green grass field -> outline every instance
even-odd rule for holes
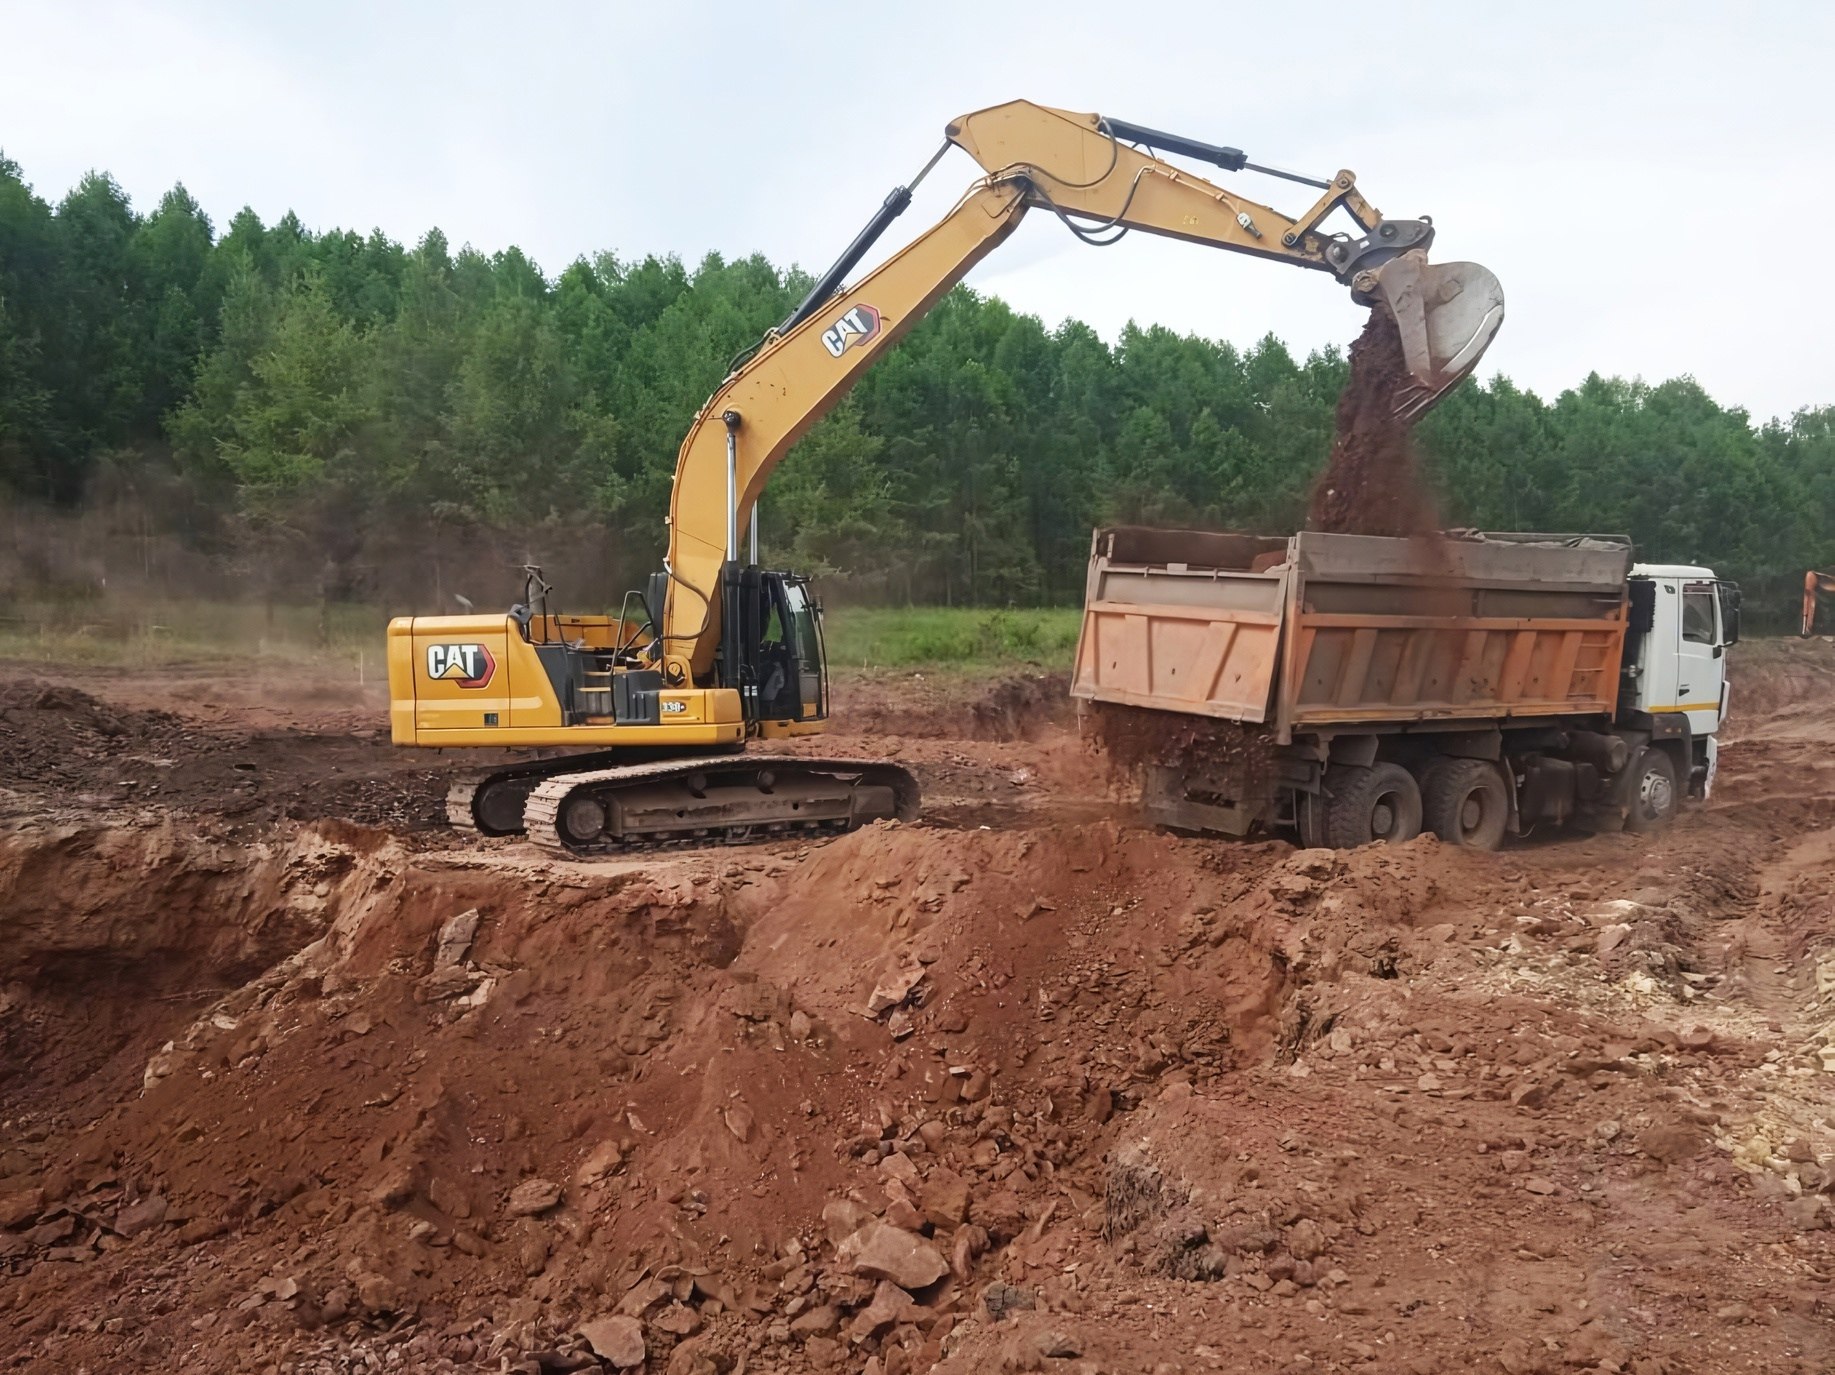
[[[340,665],[368,677],[383,672],[386,613],[375,607],[333,604],[322,616],[318,607],[205,602],[117,603],[105,602],[13,604],[0,615],[0,659],[57,664],[138,667],[259,660]],[[835,671],[980,669],[1027,665],[1056,670],[1069,667],[1076,640],[1080,612],[1073,608],[995,611],[957,608],[842,608],[829,611],[825,619],[830,666]]]
[[[889,668],[975,668],[1028,664],[1050,669],[1069,669],[1081,618],[1076,608],[995,611],[954,608],[839,608],[826,615],[826,637],[831,668],[837,670]]]

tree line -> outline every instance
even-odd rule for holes
[[[634,581],[658,560],[675,453],[690,420],[737,353],[790,311],[811,282],[764,260],[584,257],[551,278],[519,250],[454,249],[436,228],[410,248],[376,233],[312,232],[290,213],[270,226],[246,208],[219,231],[181,185],[143,215],[108,175],[92,174],[52,206],[0,157],[0,485],[12,502],[73,510],[105,493],[131,500],[203,552],[288,538],[319,571],[314,595],[375,596],[375,570],[415,532],[515,532],[510,544],[541,558],[589,530],[605,565],[600,597]],[[1115,520],[1275,531],[1295,528],[1328,449],[1346,361],[1336,348],[1297,358],[1272,334],[1252,348],[1131,324],[1112,345],[1074,319],[1052,329],[992,298],[958,287],[797,447],[765,495],[762,522],[767,560],[823,575],[830,590],[867,600],[1002,606],[1075,602],[1093,525]],[[1654,384],[1592,375],[1549,402],[1502,379],[1461,385],[1420,427],[1418,447],[1450,525],[1629,533],[1646,559],[1706,561],[1784,607],[1804,567],[1835,565],[1835,405],[1760,424],[1683,377]]]

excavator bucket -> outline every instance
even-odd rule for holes
[[[1423,251],[1408,251],[1357,277],[1357,294],[1382,303],[1390,312],[1398,327],[1409,378],[1397,391],[1394,413],[1410,421],[1420,416],[1473,368],[1489,346],[1504,318],[1504,301],[1500,282],[1487,268],[1468,262],[1429,264]]]

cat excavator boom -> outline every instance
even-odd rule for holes
[[[520,832],[559,850],[792,829],[844,828],[871,818],[914,814],[916,782],[895,764],[738,754],[745,741],[814,734],[829,715],[818,608],[803,578],[758,567],[754,516],[776,465],[857,379],[1035,208],[1051,212],[1081,241],[1103,246],[1136,229],[1331,274],[1361,303],[1386,309],[1396,321],[1408,370],[1392,401],[1398,415],[1417,416],[1474,367],[1501,323],[1504,300],[1495,276],[1473,263],[1430,264],[1431,220],[1387,220],[1365,199],[1349,169],[1318,179],[1254,163],[1241,151],[1115,119],[1011,101],[952,120],[941,146],[910,185],[896,188],[798,307],[742,356],[694,419],[677,457],[663,570],[613,618],[553,614],[536,571],[523,604],[504,617],[403,617],[391,623],[392,728],[396,743],[427,746],[585,746],[603,753],[507,768],[456,788],[448,809],[455,822],[499,834]],[[911,200],[912,191],[953,146],[973,156],[984,173],[940,221],[849,287],[844,282]],[[1161,152],[1304,185],[1314,194],[1303,212],[1290,216],[1166,161]],[[1326,226],[1341,211],[1350,229]]]

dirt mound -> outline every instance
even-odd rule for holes
[[[450,767],[431,767],[429,754],[391,749],[386,732],[375,727],[335,734],[282,730],[236,731],[213,728],[176,712],[122,708],[68,685],[27,678],[0,683],[0,787],[26,793],[52,804],[111,807],[150,804],[208,815],[225,823],[227,834],[247,837],[276,822],[335,819],[407,829],[440,824]]]
[[[836,686],[836,717],[848,732],[860,734],[997,742],[1034,741],[1071,723],[1074,714],[1068,690],[1069,678],[1065,673],[1018,673],[992,681],[938,679],[926,682],[921,674],[897,678],[857,677]]]
[[[1825,708],[1835,703],[1835,639],[1822,637],[1805,639],[1775,638],[1747,641],[1729,651],[1728,674],[1731,690],[1732,725],[1736,731],[1747,721],[1799,704],[1814,704]]]
[[[1394,395],[1408,376],[1399,333],[1392,316],[1380,306],[1372,310],[1363,332],[1349,349],[1350,375],[1338,402],[1333,446],[1326,468],[1313,493],[1306,520],[1307,528],[1332,533],[1398,536],[1424,535],[1439,530],[1438,512],[1417,471],[1410,422],[1393,414]]]

